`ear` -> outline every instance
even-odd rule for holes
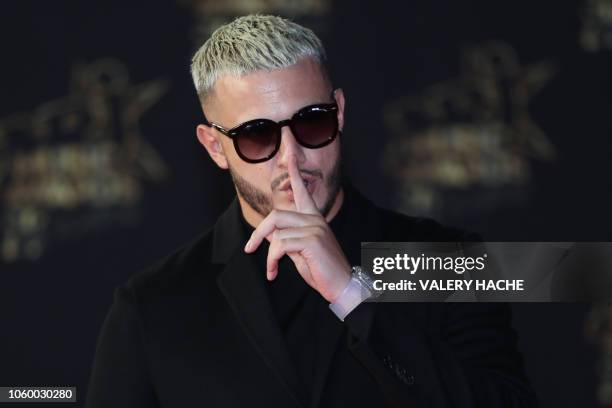
[[[338,121],[340,132],[344,127],[344,116],[345,100],[343,91],[340,87],[334,91],[334,97],[336,102],[338,106]]]
[[[203,124],[199,124],[196,129],[196,132],[199,143],[204,147],[214,162],[222,169],[228,169],[228,161],[222,146],[214,132],[215,132],[213,128]]]

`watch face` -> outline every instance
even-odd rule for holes
[[[374,282],[372,277],[364,270],[359,266],[353,266],[352,269],[353,274],[358,281],[366,288],[367,288],[371,295],[371,297],[375,297],[383,293],[374,289]]]

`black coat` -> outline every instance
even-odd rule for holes
[[[521,358],[516,348],[516,336],[510,325],[510,313],[507,305],[478,303],[365,303],[357,307],[342,324],[331,312],[322,314],[317,324],[320,334],[315,370],[314,391],[304,394],[289,356],[259,273],[252,273],[256,266],[253,256],[242,252],[245,243],[239,203],[235,200],[214,226],[191,244],[152,267],[134,276],[116,291],[115,299],[100,334],[87,400],[89,408],[154,407],[358,407],[365,406],[426,407],[536,407],[535,397],[523,373]],[[445,228],[430,220],[410,217],[378,208],[350,187],[345,188],[344,218],[350,220],[353,234],[341,244],[351,264],[359,264],[360,241],[459,241],[465,238],[459,231]]]

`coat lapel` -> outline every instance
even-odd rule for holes
[[[310,400],[310,407],[314,408],[318,406],[327,381],[331,364],[340,342],[343,338],[344,326],[330,310],[325,310],[320,321],[318,322],[317,341],[318,347],[315,360],[314,372],[313,391]]]
[[[294,399],[297,406],[303,406],[299,399],[299,384],[296,370],[292,363],[283,337],[274,314],[264,286],[263,277],[263,272],[258,270],[254,255],[245,254],[242,249],[247,239],[240,221],[241,214],[238,203],[236,199],[228,209],[220,218],[215,227],[213,249],[213,261],[217,263],[224,263],[225,267],[217,279],[218,285],[244,331],[262,358],[275,374],[277,379]]]

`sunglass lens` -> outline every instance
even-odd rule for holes
[[[313,108],[299,113],[293,122],[293,130],[296,137],[302,145],[311,148],[321,147],[331,142],[335,138],[338,128],[338,124],[336,111],[318,108]]]
[[[247,159],[255,161],[266,159],[275,152],[278,139],[278,129],[276,124],[272,121],[260,120],[243,125],[236,133],[236,141],[239,152]]]

